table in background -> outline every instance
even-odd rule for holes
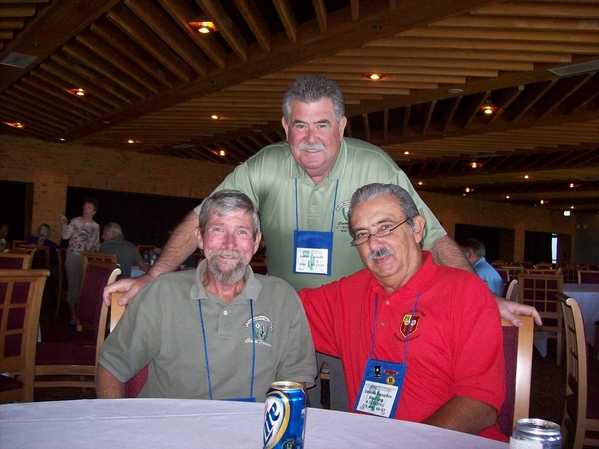
[[[28,448],[63,449],[67,447],[104,448],[211,448],[262,448],[263,404],[225,401],[158,399],[134,399],[100,400],[88,400],[44,402],[0,405],[0,431],[2,448]],[[408,449],[453,448],[508,448],[509,444],[416,423],[321,409],[308,408],[305,449],[332,448],[404,448]]]
[[[599,284],[591,284],[563,283],[563,292],[570,297],[574,298],[580,307],[585,327],[587,342],[594,346],[595,328],[595,322],[599,320]]]

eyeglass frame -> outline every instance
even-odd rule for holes
[[[395,226],[393,228],[384,230],[380,230],[375,233],[371,233],[367,235],[365,241],[360,243],[356,243],[356,239],[354,238],[350,243],[351,246],[356,247],[362,245],[367,242],[369,241],[369,240],[372,236],[376,236],[378,238],[382,238],[387,236],[393,231],[398,228],[405,223],[412,220],[411,219],[410,217],[406,218],[406,219]]]

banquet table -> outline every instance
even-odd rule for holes
[[[263,403],[168,399],[118,399],[104,400],[91,400],[59,401],[0,405],[0,447],[5,448],[43,448],[47,449],[71,447],[100,448],[226,448],[243,448],[262,449]],[[509,448],[508,444],[458,432],[438,428],[422,424],[308,407],[304,449],[332,448],[404,448],[408,449],[451,448]]]
[[[570,297],[574,298],[577,302],[581,310],[585,327],[587,342],[592,345],[594,345],[595,330],[595,322],[599,320],[599,284],[591,284],[563,283],[563,292]]]

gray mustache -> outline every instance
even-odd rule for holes
[[[382,248],[382,249],[377,250],[370,253],[368,257],[369,260],[374,260],[388,255],[392,255],[396,254],[390,249],[386,248]]]
[[[321,142],[309,143],[307,142],[303,141],[299,143],[298,149],[301,151],[317,151],[326,152],[326,148],[324,144]]]

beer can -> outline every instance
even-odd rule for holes
[[[265,405],[263,435],[263,449],[303,449],[305,433],[306,411],[306,395],[300,383],[286,381],[278,381],[272,383],[266,396]]]
[[[549,421],[540,419],[524,418],[517,421],[516,427],[510,439],[510,448],[515,449],[522,447],[529,447],[531,446],[519,444],[521,442],[531,442],[536,443],[535,447],[546,449],[562,449],[562,437],[559,424]]]

